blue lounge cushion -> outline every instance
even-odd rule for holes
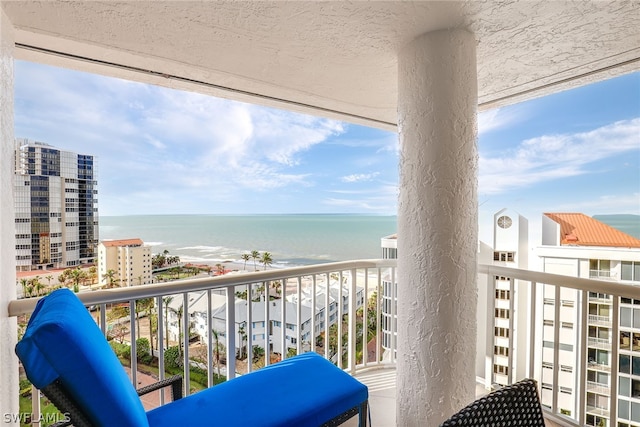
[[[190,396],[157,408],[148,412],[149,425],[155,427],[185,425],[239,427],[253,426],[270,427],[280,426],[317,427],[352,408],[360,405],[368,399],[367,387],[316,353],[306,353],[285,360],[202,391]]]
[[[149,425],[141,402],[126,372],[88,311],[74,293],[67,289],[59,289],[39,301],[32,315],[23,338],[16,346],[16,353],[22,362],[28,379],[38,388],[43,388],[59,378],[63,386],[96,426],[145,427]]]

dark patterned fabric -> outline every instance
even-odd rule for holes
[[[526,379],[515,384],[503,387],[475,401],[455,414],[440,426],[445,427],[464,426],[471,427],[544,427],[545,425],[541,406],[538,394],[536,380]]]

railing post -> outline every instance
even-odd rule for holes
[[[227,350],[226,348],[227,362],[226,366],[227,370],[227,379],[231,379],[235,378],[235,351],[236,347],[235,308],[235,298],[234,287],[229,287],[226,291],[226,298],[227,296],[226,307],[227,312],[226,314]]]
[[[164,322],[163,305],[163,301],[162,296],[156,297],[156,302],[158,309],[158,352],[158,357],[159,379],[161,380],[165,379],[164,354]],[[160,394],[160,403],[162,406],[165,402],[165,394],[163,389]]]
[[[253,312],[252,308],[253,304],[252,293],[253,295],[253,283],[249,283],[251,284],[247,284],[247,323],[246,327],[247,341],[247,374],[253,370]],[[283,285],[283,293],[284,291],[284,283]]]
[[[213,349],[213,336],[212,311],[211,290],[207,290],[207,317],[206,321],[207,331],[207,374],[208,387],[212,387],[215,383],[214,379],[213,366],[213,354],[215,350],[216,354],[219,350],[219,348]]]
[[[489,271],[487,274],[487,313],[486,326],[487,328],[485,344],[485,387],[488,391],[492,388],[494,373],[493,363],[494,355],[496,321],[495,320],[495,302],[496,276]],[[512,334],[511,330],[509,330],[509,334]]]
[[[348,369],[351,374],[355,374],[356,352],[356,318],[357,288],[356,283],[357,279],[356,274],[357,272],[355,268],[350,271],[351,277],[349,301],[348,344]],[[362,349],[366,351],[366,344]]]
[[[553,383],[552,406],[552,413],[557,415],[558,409],[558,404],[559,382],[558,382],[560,367],[559,361],[560,335],[560,327],[561,323],[560,318],[561,296],[561,291],[560,286],[554,284],[554,297],[555,301],[554,308],[554,326],[553,349]]]
[[[301,276],[298,276],[297,281],[297,304],[296,308],[297,320],[297,332],[296,353],[301,355],[302,351],[302,331],[304,323],[302,319],[302,301],[301,288],[302,284],[301,281],[302,280]],[[312,318],[314,317],[315,308],[311,308]]]
[[[183,345],[183,368],[184,376],[183,380],[184,388],[184,395],[186,396],[190,395],[190,374],[189,351],[189,332],[190,328],[189,321],[189,297],[187,292],[183,293],[182,320],[182,335],[183,333],[182,343],[179,342],[179,345]]]
[[[581,311],[579,319],[580,319],[579,325],[576,325],[578,332],[576,336],[578,352],[578,359],[576,362],[576,384],[578,396],[576,404],[577,415],[576,420],[582,425],[586,425],[586,387],[589,363],[588,356],[588,315],[589,297],[587,291],[579,291],[578,294],[580,298],[580,307]]]
[[[136,319],[136,300],[129,300],[130,320],[130,360],[131,378],[134,388],[138,389],[137,382],[137,353],[136,330],[137,326]]]

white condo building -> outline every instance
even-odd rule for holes
[[[99,243],[98,250],[98,272],[100,284],[107,285],[106,273],[110,270],[114,272],[113,276],[119,286],[129,286],[142,285],[152,283],[152,261],[151,246],[145,245],[141,239],[137,238],[132,239],[112,240],[106,240]]]
[[[543,405],[551,407],[554,402],[566,415],[574,415],[575,411],[584,411],[586,425],[627,427],[640,425],[640,301],[625,298],[615,301],[609,295],[590,292],[585,301],[580,292],[565,288],[556,290],[548,285],[543,288],[543,332],[541,397]],[[640,240],[580,213],[545,213],[542,224],[542,244],[537,250],[543,272],[586,278],[591,278],[632,285],[640,285]],[[555,322],[560,322],[561,327],[557,336],[552,333]],[[618,408],[609,407],[610,395],[617,395],[618,399],[612,399]],[[575,390],[586,390],[584,395],[576,395]],[[617,413],[617,419],[611,419],[611,415]]]
[[[15,213],[16,269],[20,271],[73,267],[95,262],[98,239],[98,220],[96,167],[94,157],[58,149],[44,143],[17,137],[14,152],[14,197]]]

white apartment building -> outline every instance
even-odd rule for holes
[[[543,290],[542,372],[541,397],[543,405],[551,407],[554,398],[564,414],[573,415],[578,411],[584,411],[586,424],[595,426],[640,427],[640,301],[622,298],[619,302],[604,294],[590,293],[584,302],[579,292],[568,289],[557,289],[546,285]],[[640,285],[640,240],[580,213],[545,213],[542,224],[542,245],[536,249],[544,272]],[[617,388],[617,411],[609,407],[610,393]],[[581,360],[580,351],[583,340],[586,336],[587,360]],[[560,322],[558,337],[554,336],[555,322]],[[583,389],[583,383],[586,396],[578,396],[575,390]],[[614,336],[614,319],[619,319],[616,326],[620,333]],[[618,314],[614,312],[614,306],[619,306]]]
[[[14,152],[14,189],[16,256],[16,269],[20,271],[73,267],[88,263],[95,262],[98,239],[98,220],[96,166],[94,157],[58,149],[44,143],[17,137]]]
[[[384,277],[382,281],[381,312],[381,332],[382,330],[381,345],[386,352],[392,348],[396,348],[395,344],[397,337],[397,283],[395,277]],[[397,259],[397,234],[394,234],[381,238],[382,259]]]
[[[151,246],[145,245],[141,239],[137,238],[132,239],[112,240],[105,240],[101,242],[98,247],[98,271],[99,283],[102,285],[108,285],[108,280],[104,277],[110,269],[114,272],[114,279],[117,281],[118,285],[123,287],[141,285],[152,283],[152,261]]]

